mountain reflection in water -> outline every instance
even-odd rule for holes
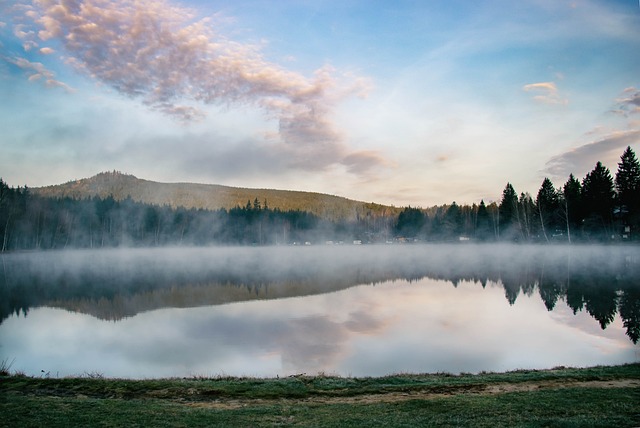
[[[143,320],[142,313],[164,308],[193,308],[256,300],[271,300],[305,296],[318,296],[362,285],[381,284],[399,280],[404,284],[428,279],[449,282],[455,287],[472,285],[479,293],[490,293],[485,287],[502,287],[507,305],[514,305],[521,294],[531,298],[537,292],[550,313],[562,301],[575,317],[583,312],[595,319],[603,331],[619,314],[626,336],[636,345],[640,332],[640,248],[632,246],[535,246],[513,245],[451,245],[330,246],[322,247],[234,247],[61,251],[3,254],[0,277],[0,338],[4,322],[16,315],[31,316],[29,311],[41,307],[57,308],[90,315],[100,320],[120,321],[134,317]],[[343,323],[338,326],[322,314],[301,317],[293,330],[283,324],[274,325],[271,329],[284,332],[278,338],[288,337],[289,354],[304,350],[304,363],[328,355],[347,332],[367,334],[382,329],[383,323],[365,310],[355,310],[345,306]],[[260,343],[264,322],[252,325],[244,315],[243,321],[228,325],[221,319],[213,325],[202,326],[195,334],[210,337],[213,331],[234,332],[219,343],[226,343],[238,340]],[[454,309],[440,307],[433,302],[423,302],[425,309],[434,312]],[[463,290],[452,290],[453,301],[463,298]],[[457,324],[461,319],[445,319],[437,322]],[[411,304],[415,306],[416,302],[393,301],[395,305]],[[467,322],[474,323],[473,308]],[[478,313],[488,309],[477,306]],[[561,310],[556,316],[565,316]]]

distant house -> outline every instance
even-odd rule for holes
[[[622,239],[625,240],[631,239],[630,238],[631,230],[631,226],[627,225],[626,224],[623,228]]]

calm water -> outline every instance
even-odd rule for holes
[[[60,376],[89,373],[134,378],[203,375],[282,376],[301,373],[371,376],[402,372],[471,372],[640,362],[640,345],[636,344],[640,330],[640,249],[633,247],[544,247],[489,245],[391,246],[368,246],[104,250],[5,254],[0,267],[0,359],[14,361],[12,369],[35,375]]]

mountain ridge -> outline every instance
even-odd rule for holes
[[[91,177],[71,181],[61,184],[32,188],[33,193],[42,197],[82,199],[97,197],[103,198],[112,197],[117,200],[131,199],[135,201],[155,205],[166,205],[177,208],[216,210],[221,209],[229,210],[236,207],[244,207],[248,202],[252,204],[257,199],[261,205],[267,204],[271,209],[308,211],[323,218],[350,221],[365,215],[393,215],[400,212],[399,208],[349,199],[344,197],[321,193],[290,190],[244,188],[212,184],[180,182],[176,183],[165,183],[148,180],[116,171],[98,173]]]

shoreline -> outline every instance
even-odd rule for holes
[[[216,423],[259,426],[287,425],[304,426],[355,426],[370,424],[432,425],[505,426],[559,424],[579,426],[589,419],[591,426],[638,426],[640,418],[640,363],[615,366],[600,366],[584,368],[558,368],[546,370],[521,370],[499,373],[461,374],[399,374],[381,377],[349,377],[296,375],[283,378],[240,378],[236,377],[153,379],[138,380],[102,378],[98,375],[70,378],[38,378],[13,374],[0,377],[0,410],[9,417],[0,426],[35,426],[44,421],[47,426],[76,426],[101,421],[104,426],[138,425],[187,426],[204,426]]]

